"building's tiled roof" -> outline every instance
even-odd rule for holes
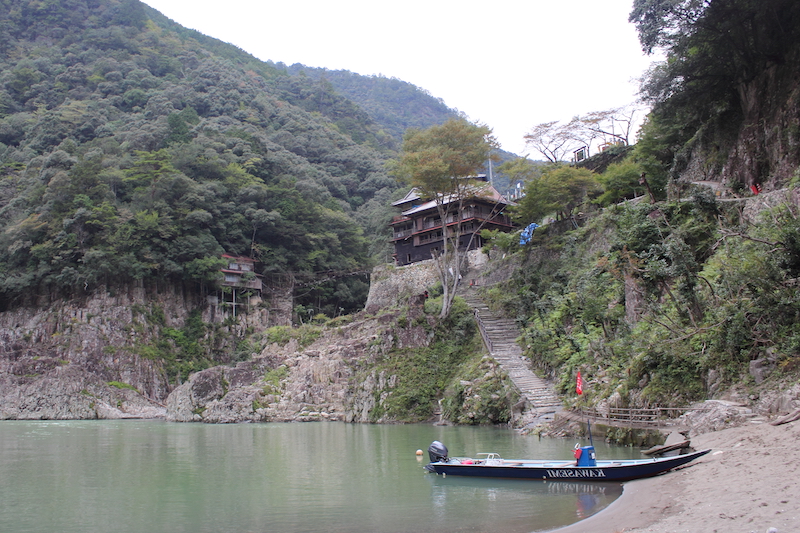
[[[399,206],[411,202],[420,200],[421,196],[420,197],[419,191],[415,186],[401,199],[392,203],[392,206]]]
[[[508,200],[502,195],[490,184],[486,183],[471,185],[468,196],[464,199],[480,199],[489,201],[496,204],[515,205],[514,202]],[[401,213],[405,216],[410,216],[414,214],[435,208],[437,203],[433,200],[430,200],[414,207]],[[447,204],[453,201],[457,201],[457,198],[444,198],[443,203]]]

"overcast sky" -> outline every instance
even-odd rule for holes
[[[504,149],[522,155],[527,153],[522,136],[538,123],[567,120],[576,115],[635,103],[639,78],[653,60],[641,52],[634,26],[627,22],[633,0],[496,0],[480,2],[469,0],[407,0],[400,2],[383,2],[379,0],[142,0],[182,25],[235,45],[263,60],[345,70],[364,75],[379,74],[407,81],[444,100],[445,104],[492,128]]]

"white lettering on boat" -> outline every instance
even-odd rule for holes
[[[606,477],[604,470],[600,469],[556,469],[552,470],[547,470],[547,478],[602,478]]]

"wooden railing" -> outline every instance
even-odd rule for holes
[[[493,345],[491,340],[487,332],[484,324],[480,316],[478,309],[474,309],[475,318],[476,322],[483,340],[489,351],[491,355],[493,351]]]
[[[601,412],[596,409],[580,408],[577,412],[581,418],[589,418],[596,422],[602,423],[605,421],[612,423],[629,425],[634,426],[645,426],[656,427],[668,425],[682,415],[690,411],[701,411],[708,410],[708,408],[688,408],[690,407],[678,408],[659,407],[651,408],[619,408],[613,407]]]
[[[468,216],[462,216],[462,221],[472,219],[484,221],[484,219],[493,223],[508,226],[512,226],[512,220],[506,215],[486,213],[475,213]],[[442,227],[441,219],[424,219],[421,224],[415,224],[415,226],[412,230],[412,232],[417,233]],[[457,223],[456,217],[451,216],[446,219],[446,225],[451,226]]]
[[[429,234],[420,236],[418,242],[415,243],[415,245],[420,245],[427,244],[433,242],[437,242],[442,240],[442,236],[432,233]]]
[[[413,229],[405,229],[407,230],[398,231],[394,232],[392,239],[399,239],[409,237],[413,234]]]

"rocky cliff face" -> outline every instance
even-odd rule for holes
[[[396,327],[398,312],[386,312],[376,318],[362,312],[347,324],[325,328],[318,339],[304,348],[294,339],[283,345],[275,343],[268,346],[251,361],[239,363],[234,367],[218,366],[193,374],[188,381],[175,389],[167,399],[167,421],[220,423],[334,420],[350,422],[370,422],[370,412],[379,400],[380,392],[390,388],[395,377],[369,371],[370,366],[394,347],[413,347],[426,345],[431,339],[421,326]]]
[[[176,331],[184,327],[190,314],[200,309],[207,332],[205,343],[219,353],[221,361],[234,351],[235,344],[252,332],[263,332],[271,325],[286,323],[286,317],[274,311],[278,304],[252,309],[232,320],[226,309],[179,287],[134,287],[122,291],[98,293],[84,300],[54,301],[44,307],[25,307],[0,313],[0,419],[52,419],[165,418],[169,420],[215,422],[314,420],[367,421],[375,400],[374,391],[389,386],[393,377],[369,374],[370,362],[394,347],[425,345],[431,339],[420,325],[396,328],[397,312],[383,312],[378,318],[363,314],[346,324],[324,328],[314,343],[302,347],[297,340],[270,345],[243,362],[216,366],[192,374],[186,382],[176,386],[168,381],[164,361],[143,347],[155,347],[164,342],[164,330]],[[397,298],[388,287],[383,304],[397,304]]]
[[[800,52],[796,50],[784,63],[774,65],[747,82],[743,82],[737,87],[741,109],[741,121],[729,121],[698,134],[687,154],[680,154],[676,159],[676,169],[684,181],[711,181],[726,185],[761,186],[766,190],[782,188],[795,176],[800,165],[800,72],[798,68]]]
[[[418,297],[431,287],[438,282],[438,275],[432,260],[399,267],[388,264],[376,266],[372,273],[369,293],[365,308],[368,313],[374,313],[384,308],[392,307],[413,297]]]
[[[372,271],[369,295],[364,309],[370,313],[375,313],[381,309],[394,306],[401,302],[418,297],[440,281],[433,260],[428,260],[404,266],[397,266],[389,264],[379,265]],[[493,283],[498,280],[485,277],[493,275],[487,272],[486,267],[489,257],[479,249],[467,252],[467,265],[465,277],[462,283],[478,282],[478,277],[482,277],[481,284]],[[507,276],[509,272],[505,272],[499,276]]]
[[[55,301],[44,307],[28,307],[0,313],[0,419],[56,419],[165,418],[170,421],[219,423],[332,420],[351,422],[392,422],[382,405],[399,378],[376,365],[397,350],[426,347],[432,343],[435,317],[425,314],[423,293],[436,282],[432,266],[424,264],[401,269],[379,268],[374,276],[368,305],[372,310],[314,327],[313,343],[298,335],[256,349],[243,361],[235,362],[230,355],[246,341],[260,347],[258,338],[269,338],[269,327],[276,325],[275,305],[259,306],[233,318],[225,308],[180,287],[138,288],[97,294],[82,301]],[[199,310],[205,330],[204,347],[213,349],[220,364],[191,374],[183,383],[176,384],[167,379],[168,360],[163,351],[177,343],[178,333]]]
[[[218,366],[193,374],[188,381],[175,389],[166,400],[167,420],[217,423],[333,420],[351,422],[391,422],[386,419],[375,419],[373,412],[391,391],[398,377],[374,369],[376,363],[394,349],[426,347],[432,340],[431,328],[433,319],[424,315],[422,294],[436,282],[436,274],[432,264],[426,262],[408,267],[395,268],[387,265],[377,267],[373,273],[366,310],[349,318],[350,322],[321,326],[318,338],[304,347],[296,338],[282,344],[274,343],[267,346],[250,361],[239,363],[234,367]]]
[[[57,300],[40,307],[24,307],[0,313],[0,419],[80,419],[166,416],[164,402],[174,386],[168,382],[163,361],[157,358],[158,353],[142,349],[161,341],[164,328],[182,328],[192,310],[201,310],[203,322],[216,325],[215,348],[221,352],[232,351],[232,346],[247,328],[267,328],[267,310],[248,313],[232,326],[225,326],[227,311],[180,287],[129,287],[121,290],[100,292],[82,300]]]

